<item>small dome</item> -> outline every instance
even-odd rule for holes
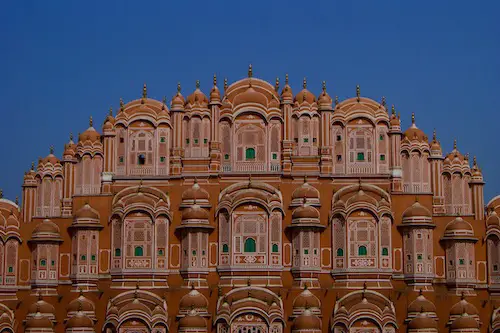
[[[450,312],[450,316],[460,316],[465,313],[471,316],[474,315],[479,315],[479,313],[476,307],[463,298],[461,300],[451,307]]]
[[[309,309],[306,309],[303,313],[294,320],[292,328],[292,331],[299,330],[321,330],[321,320],[315,315],[313,315]]]
[[[207,106],[209,101],[206,95],[200,90],[199,85],[199,81],[197,81],[196,84],[196,88],[194,92],[187,97],[187,103],[193,105],[197,104],[201,106]]]
[[[295,199],[319,199],[320,197],[320,192],[316,188],[311,185],[305,180],[304,179],[304,183],[293,191],[292,196],[292,200]]]
[[[487,225],[490,226],[500,226],[500,219],[497,213],[493,210],[489,215],[487,218]]]
[[[106,121],[103,126],[102,129],[103,127],[103,131],[111,131],[113,128],[113,123],[109,122],[111,121]]]
[[[28,309],[28,313],[37,314],[35,313],[40,313],[44,315],[48,314],[49,315],[54,315],[55,313],[55,307],[51,304],[45,301],[40,297],[38,301],[36,302],[31,304]]]
[[[40,313],[36,313],[35,316],[32,317],[26,322],[25,329],[35,330],[38,329],[48,329],[52,330],[53,329],[53,325],[51,321],[46,317],[42,316]]]
[[[200,187],[196,180],[195,181],[191,188],[190,188],[186,190],[182,193],[182,199],[183,201],[188,200],[197,200],[195,201],[204,200],[209,200],[209,193],[205,190]]]
[[[14,214],[14,211],[12,210],[8,218],[7,217],[6,226],[7,228],[12,227],[17,228],[19,227],[19,223],[17,218]]]
[[[217,80],[215,75],[214,74],[213,82],[213,86],[210,93],[210,101],[211,103],[216,102],[220,102],[221,98],[221,95],[219,90],[217,86]]]
[[[32,233],[32,239],[45,239],[49,240],[51,239],[56,240],[60,240],[60,230],[58,226],[49,219],[45,219],[37,225],[34,229]]]
[[[180,92],[180,84],[178,84],[177,91],[177,92],[172,99],[171,104],[171,108],[172,110],[176,110],[183,109],[186,102],[183,96]]]
[[[159,315],[164,315],[165,313],[165,312],[158,304],[154,309],[152,313],[152,316]]]
[[[179,306],[180,309],[204,309],[208,308],[208,302],[204,295],[202,294],[197,290],[193,288],[190,292],[183,296],[180,301]]]
[[[88,140],[92,142],[100,141],[100,135],[95,129],[92,125],[92,119],[90,122],[90,125],[88,129],[79,135],[79,142],[84,142]]]
[[[183,317],[179,320],[179,329],[190,328],[206,328],[207,326],[206,320],[202,317],[197,314],[195,310],[192,310],[187,316]]]
[[[293,303],[293,308],[319,308],[320,306],[320,302],[318,298],[308,289],[304,289],[295,299]]]
[[[479,324],[477,320],[468,314],[464,313],[457,318],[452,322],[451,327],[452,330],[471,329],[479,329]]]
[[[320,215],[318,210],[315,208],[309,205],[298,206],[293,212],[292,215],[292,219],[302,219],[300,218],[307,219],[319,219]]]
[[[403,220],[406,219],[417,217],[423,217],[432,218],[432,214],[426,207],[422,205],[417,201],[411,206],[404,211],[403,216]]]
[[[450,235],[457,233],[455,232],[466,233],[472,235],[473,235],[473,229],[471,225],[460,217],[456,217],[453,221],[447,224],[445,231],[445,237],[447,234]]]
[[[331,110],[332,108],[332,99],[326,91],[326,84],[324,80],[323,82],[323,86],[322,93],[319,95],[318,100],[319,109],[322,110]]]
[[[76,312],[80,311],[87,312],[93,312],[95,311],[95,307],[92,301],[91,301],[82,294],[79,297],[71,301],[68,306],[67,311],[70,312]]]
[[[99,219],[100,217],[98,212],[94,209],[87,203],[75,213],[75,218],[80,219]]]
[[[418,128],[415,123],[414,113],[413,115],[412,113],[412,123],[411,127],[407,129],[404,133],[404,135],[409,141],[416,140],[423,142],[428,142],[428,138],[423,131]]]
[[[436,329],[437,331],[438,326],[436,320],[428,316],[424,313],[420,313],[420,314],[409,322],[408,327],[409,329],[413,329],[417,330],[422,329],[422,330],[429,329]]]
[[[283,102],[292,102],[293,100],[293,93],[291,88],[288,83],[288,73],[286,76],[285,85],[281,93],[281,98]]]
[[[316,102],[316,98],[309,90],[305,89],[302,89],[295,97],[295,102],[299,103],[297,104],[303,104],[301,103],[306,102],[309,104],[314,104],[312,103]]]
[[[203,208],[196,204],[195,204],[190,207],[183,210],[182,213],[182,220],[208,220],[209,218],[209,214],[207,210]]]
[[[436,309],[435,305],[422,294],[421,294],[413,301],[412,301],[408,307],[408,313],[417,313],[422,312],[426,313],[431,312],[435,313]]]
[[[121,309],[120,313],[130,312],[134,313],[141,312],[149,313],[151,311],[150,310],[146,305],[141,302],[136,298],[133,301],[127,304]]]
[[[66,325],[66,328],[93,328],[94,325],[92,320],[86,315],[83,312],[79,311],[78,313],[69,319]]]
[[[42,164],[46,164],[49,163],[53,165],[60,163],[60,161],[52,152],[40,161]]]
[[[394,114],[393,114],[390,119],[390,124],[392,128],[392,126],[396,127],[400,127],[401,123],[400,119]]]

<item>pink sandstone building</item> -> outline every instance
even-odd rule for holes
[[[56,157],[53,149],[24,175],[22,203],[0,198],[0,332],[115,333],[215,332],[220,333],[361,333],[500,332],[500,196],[484,204],[482,172],[475,161],[458,151],[457,142],[448,154],[434,133],[430,138],[418,128],[413,115],[410,128],[402,129],[400,116],[384,102],[362,97],[358,86],[354,97],[341,101],[328,95],[325,84],[317,96],[308,90],[304,79],[303,89],[293,93],[286,77],[284,85],[268,83],[252,76],[251,66],[247,77],[219,89],[215,78],[208,97],[198,87],[185,98],[179,88],[169,103],[148,98],[146,85],[140,98],[120,105],[115,115],[111,110],[100,129],[91,122],[89,128],[67,143],[63,153]]]

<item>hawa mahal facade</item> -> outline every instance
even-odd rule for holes
[[[430,138],[417,126],[413,115],[410,128],[402,129],[400,116],[384,102],[362,97],[358,86],[354,97],[341,101],[328,95],[325,84],[317,97],[306,87],[294,94],[288,82],[271,84],[254,77],[250,66],[248,77],[219,89],[215,78],[208,97],[197,87],[185,98],[179,86],[170,103],[148,98],[146,85],[141,98],[121,104],[115,115],[111,110],[99,132],[90,121],[89,128],[66,144],[63,154],[56,158],[53,149],[24,175],[22,203],[0,198],[0,332],[54,332],[157,333],[174,332],[261,333],[361,333],[500,332],[500,196],[484,205],[482,172],[475,161],[458,151],[457,145],[447,154],[434,135]]]

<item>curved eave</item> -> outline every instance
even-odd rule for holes
[[[209,231],[211,231],[215,229],[215,227],[211,225],[207,224],[199,223],[187,223],[176,227],[175,229],[177,232],[177,230],[196,229],[203,229]]]
[[[461,235],[453,236],[449,236],[445,235],[439,240],[444,242],[447,241],[463,241],[476,243],[478,240],[478,239],[472,236]]]
[[[64,239],[60,238],[56,238],[42,237],[38,238],[38,237],[36,238],[32,238],[28,240],[28,243],[62,243]]]
[[[292,224],[289,225],[285,227],[286,230],[291,229],[289,230],[306,228],[313,229],[318,229],[323,230],[327,227],[319,223],[311,222],[295,222],[295,224],[292,220]]]
[[[419,222],[404,222],[400,225],[397,225],[397,228],[401,228],[401,229],[414,227],[418,227],[429,228],[433,229],[437,226],[433,223]]]
[[[96,223],[73,223],[67,228],[70,229],[95,229],[100,230],[104,228],[105,227],[100,224]]]

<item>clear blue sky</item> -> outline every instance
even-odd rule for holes
[[[91,114],[99,128],[111,105],[116,110],[121,96],[126,101],[140,97],[143,83],[147,83],[150,96],[161,99],[165,94],[169,100],[176,91],[176,83],[180,80],[185,96],[193,90],[196,80],[200,80],[202,89],[208,94],[214,73],[230,82],[246,76],[248,64],[252,62],[255,76],[274,82],[277,75],[283,83],[285,73],[289,73],[292,89],[299,91],[304,75],[308,80],[308,88],[317,94],[321,89],[321,81],[326,80],[330,95],[344,98],[355,95],[355,85],[360,84],[362,95],[379,100],[385,95],[389,104],[395,104],[403,119],[405,128],[409,126],[411,111],[416,113],[417,125],[430,136],[435,127],[445,152],[450,152],[455,137],[461,152],[476,155],[487,182],[485,193],[486,202],[500,190],[500,175],[497,167],[500,162],[498,114],[497,98],[500,90],[500,1],[494,1],[270,1],[23,1],[3,0],[0,5],[1,68],[0,89],[2,119],[0,123],[0,185],[6,197],[20,196],[23,174],[38,157],[47,155],[52,144],[60,157],[70,132],[76,134],[88,128],[88,119]]]

